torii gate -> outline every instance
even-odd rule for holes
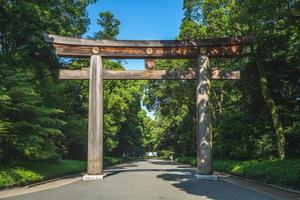
[[[84,68],[80,70],[59,70],[59,79],[89,80],[89,106],[88,129],[88,162],[87,171],[88,175],[84,176],[83,180],[99,179],[103,179],[103,80],[184,80],[197,79],[198,83],[196,91],[197,127],[197,167],[199,174],[206,178],[212,175],[212,133],[209,115],[209,91],[210,79],[225,80],[232,80],[239,79],[240,75],[239,71],[226,72],[216,69],[209,71],[209,61],[208,57],[212,58],[219,57],[232,57],[246,54],[243,51],[243,47],[248,46],[253,42],[252,36],[214,39],[190,40],[170,40],[152,41],[146,40],[142,41],[124,40],[101,40],[85,39],[52,35],[45,35],[45,41],[52,44],[55,47],[57,56],[70,57],[90,57],[90,68]],[[134,58],[145,59],[145,70],[116,71],[102,69],[102,58]],[[170,70],[155,70],[155,63],[154,59],[165,59],[167,58],[197,58],[198,62],[197,68],[182,71]]]

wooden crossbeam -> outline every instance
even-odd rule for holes
[[[101,40],[85,39],[70,37],[66,37],[54,35],[45,35],[45,41],[52,44],[55,47],[57,56],[74,57],[89,57],[92,55],[98,54],[106,58],[195,58],[199,56],[199,54],[204,54],[210,57],[228,57],[242,55],[248,55],[243,50],[245,46],[249,46],[253,41],[253,36],[225,38],[213,39],[191,40],[121,40]]]
[[[196,79],[197,71],[196,69],[192,69],[188,70],[181,71],[177,70],[133,70],[123,71],[103,70],[103,79],[108,80],[187,80]],[[84,68],[80,70],[59,70],[59,79],[80,80],[85,80],[89,79],[90,73],[90,68]],[[218,80],[234,80],[240,78],[240,71],[233,71],[227,72],[220,70],[213,69],[211,73],[211,79]]]

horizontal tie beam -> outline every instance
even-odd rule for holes
[[[196,69],[190,69],[188,70],[133,70],[123,71],[103,70],[103,79],[108,80],[187,80],[196,79],[196,75],[197,73]],[[90,75],[90,68],[84,68],[80,70],[59,70],[59,79],[80,80],[88,80]],[[240,71],[231,71],[227,72],[220,70],[214,69],[211,73],[211,79],[218,80],[235,80],[240,78]]]

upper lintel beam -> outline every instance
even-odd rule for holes
[[[52,44],[55,47],[57,56],[72,57],[88,57],[94,54],[99,54],[106,58],[195,58],[200,54],[205,54],[211,57],[226,57],[242,55],[244,54],[243,47],[250,45],[253,41],[253,36],[225,38],[194,40],[100,40],[76,38],[72,37],[67,37],[52,35],[45,35],[45,41]]]
[[[70,45],[89,46],[96,47],[94,46],[107,47],[145,47],[149,48],[154,47],[166,47],[164,48],[171,47],[210,47],[225,46],[251,44],[253,41],[253,36],[246,36],[226,38],[209,39],[189,40],[107,40],[87,39],[75,37],[58,36],[58,35],[45,34],[44,37],[46,42],[56,44]]]

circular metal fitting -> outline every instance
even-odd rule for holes
[[[147,47],[146,52],[148,55],[152,55],[154,51],[153,50],[152,48],[148,48]]]
[[[202,54],[206,54],[207,50],[206,52],[206,48],[202,47],[201,47],[199,51],[201,55]]]
[[[93,54],[98,54],[100,51],[101,50],[97,47],[93,47],[92,50]]]

